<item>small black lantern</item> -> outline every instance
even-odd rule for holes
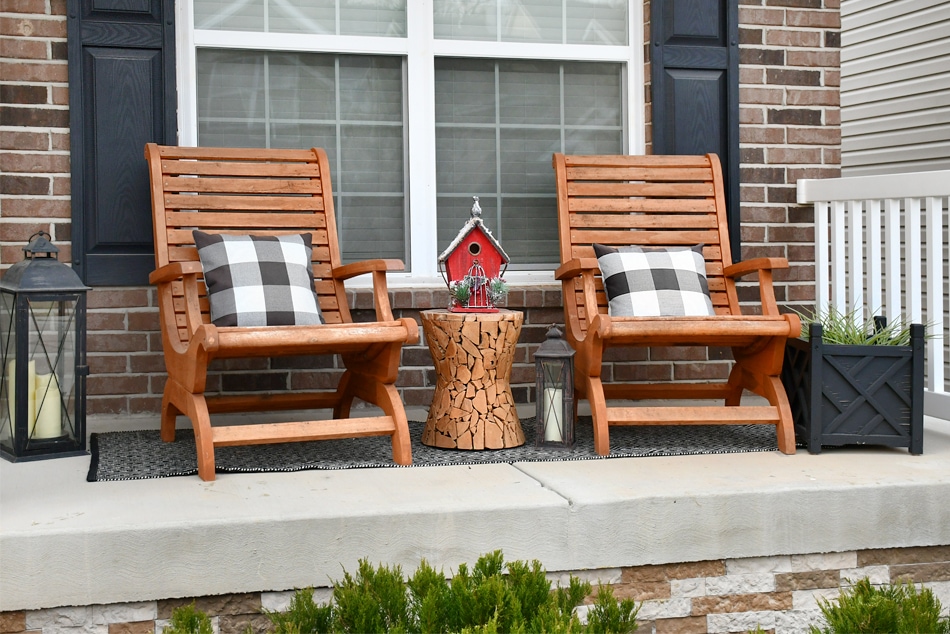
[[[69,266],[58,261],[58,248],[51,243],[49,234],[40,232],[31,236],[29,245],[24,247],[25,259],[8,269],[0,280],[0,363],[2,367],[0,386],[0,455],[13,462],[84,454],[86,447],[85,418],[86,342],[86,293],[89,289]]]
[[[575,352],[563,338],[561,331],[553,324],[547,333],[546,339],[535,353],[536,379],[537,424],[536,447],[573,448],[574,440],[575,412],[574,401],[574,374],[573,359]]]

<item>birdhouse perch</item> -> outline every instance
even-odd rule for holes
[[[508,291],[502,276],[509,262],[509,258],[498,242],[483,224],[478,196],[473,196],[473,204],[470,218],[453,241],[439,257],[439,269],[453,297],[450,309],[455,312],[497,312],[495,305]]]

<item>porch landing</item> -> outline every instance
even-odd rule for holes
[[[923,456],[910,456],[905,449],[859,447],[785,456],[778,452],[446,467],[371,469],[261,474],[219,474],[215,482],[204,483],[195,476],[142,481],[87,483],[88,456],[18,464],[0,461],[0,611],[126,602],[327,585],[364,557],[413,569],[422,558],[449,571],[487,551],[502,548],[507,559],[539,559],[549,572],[676,562],[950,544],[950,422],[927,417]],[[116,422],[97,418],[88,425],[94,432],[119,427]],[[155,420],[140,420],[132,425],[156,428]]]

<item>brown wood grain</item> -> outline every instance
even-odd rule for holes
[[[799,332],[800,322],[796,315],[780,315],[772,286],[772,269],[788,267],[784,259],[763,259],[737,265],[732,264],[721,167],[717,156],[567,156],[557,153],[553,159],[557,196],[561,264],[555,275],[561,281],[567,339],[575,349],[577,398],[588,400],[592,409],[596,451],[608,454],[610,425],[649,424],[725,424],[758,423],[775,425],[780,452],[795,453],[794,431],[788,400],[779,378],[785,341]],[[594,242],[617,246],[634,245],[668,246],[701,244],[715,317],[612,317],[592,246]],[[727,381],[687,384],[675,382],[603,383],[601,376],[605,351],[613,347],[698,346],[730,346],[736,362]],[[723,398],[723,406],[630,407],[607,402],[644,399]],[[760,291],[760,305],[745,315],[739,304],[735,279],[746,274],[756,274]],[[770,405],[741,405],[742,393],[747,390],[764,397]]]
[[[214,480],[214,447],[221,446],[383,435],[391,436],[394,462],[411,464],[411,446],[404,407],[395,388],[402,345],[419,341],[418,326],[413,319],[393,317],[384,272],[403,268],[401,261],[381,260],[343,265],[340,258],[327,156],[323,149],[295,150],[158,146],[150,142],[145,151],[150,176],[157,271],[150,278],[158,287],[163,350],[168,374],[163,400],[161,423],[163,440],[173,441],[176,415],[187,415],[195,429],[199,477]],[[218,328],[210,322],[210,306],[192,233],[193,228],[213,234],[257,235],[312,234],[314,286],[325,324],[314,326],[283,326],[252,328]],[[335,391],[206,397],[208,365],[216,358],[272,357],[308,355],[340,355],[346,370]],[[211,427],[211,413],[286,410],[291,409],[332,409],[330,419]],[[343,279],[366,273],[373,277],[376,321],[354,324],[347,304]],[[382,416],[350,419],[350,409],[356,398],[380,407]]]

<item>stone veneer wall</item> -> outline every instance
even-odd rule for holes
[[[709,632],[744,632],[758,628],[778,634],[807,631],[810,625],[821,623],[818,598],[833,599],[849,581],[867,577],[875,584],[911,582],[931,588],[944,606],[944,615],[950,614],[950,546],[937,546],[710,561],[583,571],[575,574],[591,580],[595,587],[598,581],[612,585],[616,596],[641,602],[638,632],[645,634],[699,634]],[[171,599],[120,604],[70,607],[0,613],[0,634],[77,632],[109,634],[160,634],[175,608],[195,601],[196,607],[210,616],[219,634],[243,634],[249,626],[253,632],[266,632],[270,622],[261,609],[283,611],[288,607],[292,592],[264,592],[220,596]],[[329,588],[317,588],[314,600],[322,604],[330,599]],[[548,575],[554,581],[565,580],[568,573]]]
[[[795,179],[838,175],[840,159],[839,68],[839,0],[740,0],[740,93],[743,257],[787,256],[792,268],[776,273],[776,294],[780,303],[806,305],[814,299],[812,210],[795,206]],[[62,251],[60,260],[70,261],[71,222],[65,0],[4,0],[0,13],[0,272],[22,258],[22,247],[35,231],[47,230]],[[88,411],[89,415],[157,413],[165,378],[154,289],[138,288],[99,288],[89,294],[89,351]],[[727,350],[714,349],[707,355],[706,349],[610,351],[604,379],[648,380],[725,378],[730,364]],[[222,362],[211,381],[212,389],[251,391],[289,390],[329,385],[340,372],[335,362],[327,359],[283,359]],[[516,402],[533,402],[532,354],[548,324],[562,321],[559,286],[515,290],[508,305],[528,313],[512,375]],[[433,391],[433,370],[424,345],[405,349],[399,387],[407,405],[427,405]],[[444,293],[430,288],[392,292],[396,311],[405,314],[448,303]],[[351,293],[351,305],[361,310],[372,307],[368,293]],[[747,283],[741,290],[743,300],[757,303],[757,290]],[[649,43],[649,1],[643,3],[646,37]],[[645,46],[647,58],[645,77],[649,83],[649,46]],[[651,116],[648,87],[647,119]],[[645,130],[648,149],[651,130]]]

